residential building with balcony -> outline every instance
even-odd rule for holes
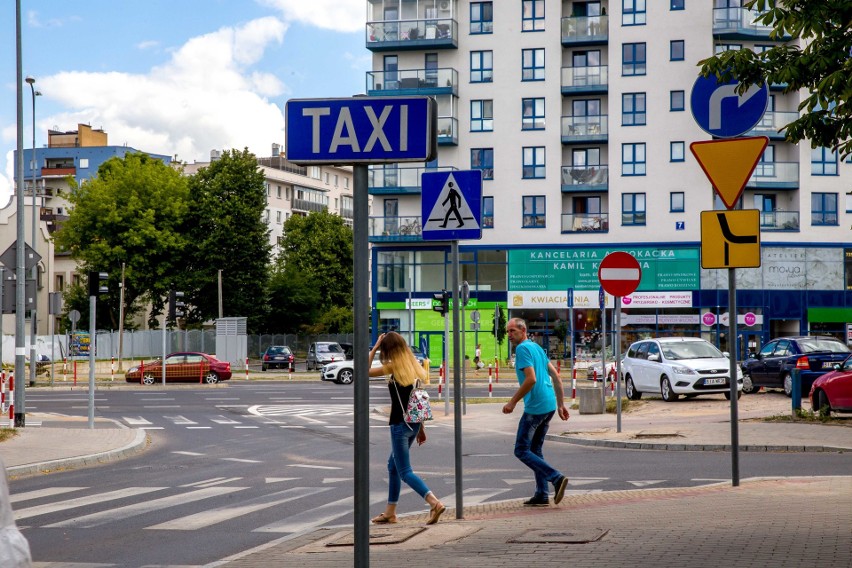
[[[444,322],[430,307],[433,292],[451,288],[449,243],[422,241],[420,176],[425,172],[479,169],[483,176],[482,240],[460,242],[460,280],[469,282],[471,295],[464,322],[467,349],[481,343],[486,360],[497,350],[492,333],[495,308],[527,320],[531,330],[553,354],[595,355],[599,350],[602,328],[597,267],[608,251],[627,250],[639,259],[644,273],[638,291],[623,301],[623,343],[648,335],[699,335],[729,351],[728,270],[701,268],[701,211],[726,208],[690,152],[690,143],[711,139],[693,119],[689,100],[700,60],[727,49],[763,50],[790,38],[773,39],[768,28],[755,25],[755,14],[733,2],[527,0],[520,2],[452,0],[367,0],[366,47],[372,54],[372,69],[365,78],[368,96],[433,95],[438,105],[438,158],[431,163],[370,166],[373,332],[396,329],[420,345],[428,343],[432,360],[440,360]],[[766,112],[749,135],[768,136],[769,142],[735,207],[760,210],[761,268],[737,268],[737,346],[741,357],[778,335],[827,333],[846,338],[846,323],[852,324],[852,166],[829,149],[785,142],[783,127],[797,116],[801,95],[771,84]],[[568,309],[568,293],[573,293],[573,311]],[[567,323],[567,339],[558,340]]]

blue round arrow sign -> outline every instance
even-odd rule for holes
[[[719,83],[715,76],[704,77],[699,75],[693,86],[690,100],[693,117],[701,129],[713,136],[727,138],[739,136],[752,130],[761,120],[766,110],[769,98],[768,86],[764,83],[760,85],[753,85],[741,95],[736,94],[737,80],[733,79],[724,83]]]

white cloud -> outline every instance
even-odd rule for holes
[[[136,48],[140,50],[145,50],[154,48],[159,46],[159,42],[155,40],[146,40],[148,41],[143,41],[136,44]]]
[[[321,28],[344,32],[364,31],[366,23],[366,3],[362,0],[312,0],[308,2],[301,0],[259,0],[261,4],[272,7],[281,11],[286,19],[309,24]]]

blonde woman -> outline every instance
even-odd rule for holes
[[[446,508],[439,499],[431,492],[421,478],[413,472],[410,462],[409,450],[415,439],[421,446],[426,440],[425,428],[422,423],[406,423],[403,419],[406,404],[417,379],[424,383],[428,383],[428,373],[417,361],[403,337],[395,331],[380,335],[370,353],[370,363],[379,349],[382,367],[371,367],[369,374],[372,377],[387,375],[391,404],[390,421],[391,452],[388,462],[389,487],[388,500],[385,511],[372,519],[373,523],[384,524],[397,522],[396,510],[403,481],[422,497],[430,505],[430,512],[427,524],[436,524]]]

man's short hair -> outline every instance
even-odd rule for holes
[[[524,319],[516,317],[512,317],[510,321],[514,322],[516,326],[524,331],[528,330],[527,329],[527,325]]]

